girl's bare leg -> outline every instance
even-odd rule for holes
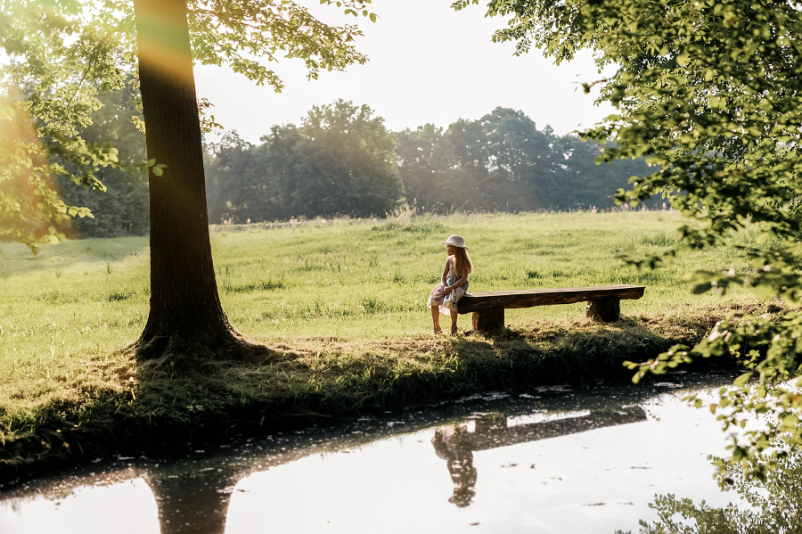
[[[451,310],[451,334],[453,335],[457,334],[457,324],[458,314],[455,310]]]
[[[440,326],[439,319],[440,314],[439,311],[439,306],[434,305],[429,309],[431,309],[432,321],[433,321],[434,333],[438,335],[442,331]]]

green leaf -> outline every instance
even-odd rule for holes
[[[738,387],[742,387],[752,378],[753,374],[752,372],[748,372],[741,375],[733,381],[733,384]]]

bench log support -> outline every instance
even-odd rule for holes
[[[472,322],[473,330],[480,332],[491,332],[501,330],[504,326],[504,308],[491,308],[478,311],[472,313]]]
[[[591,319],[603,322],[614,322],[620,320],[620,299],[616,297],[608,297],[595,300],[589,301],[587,307],[586,316]]]

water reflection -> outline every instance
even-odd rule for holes
[[[237,482],[242,476],[241,467],[235,463],[221,461],[195,463],[183,462],[164,468],[151,470],[148,474],[147,480],[158,505],[159,522],[161,526],[161,534],[184,533],[222,533],[225,527],[226,515],[231,495]]]
[[[650,442],[655,432],[683,432],[701,435],[691,427],[701,415],[678,402],[683,393],[665,396],[676,384],[657,387],[603,387],[553,391],[543,388],[521,395],[480,396],[419,411],[407,411],[373,419],[350,422],[335,429],[309,429],[246,440],[210,450],[199,450],[175,461],[131,459],[40,480],[0,494],[0,533],[70,532],[109,532],[92,526],[103,523],[103,516],[122,525],[116,532],[204,534],[271,532],[375,532],[380,524],[383,532],[458,531],[471,525],[475,514],[489,532],[494,521],[499,532],[538,532],[553,513],[571,521],[614,521],[636,497],[653,495],[649,487],[667,476],[677,476],[681,470],[663,470],[662,455],[681,454],[663,437]],[[86,508],[87,515],[73,526],[63,524],[64,511],[102,482],[110,493],[138,478],[138,500],[155,504],[130,519],[129,497]],[[657,424],[653,417],[642,431],[612,431],[647,419],[647,412],[670,400],[683,416],[661,416],[667,423]],[[569,435],[605,429],[611,432],[565,442]],[[694,468],[686,475],[709,483],[711,472]],[[730,377],[706,377],[703,385],[719,385]],[[715,425],[702,440],[723,439]],[[532,510],[540,510],[525,527],[518,524]],[[521,467],[516,470],[506,468],[511,459]],[[688,455],[714,451],[695,448]],[[633,460],[618,458],[619,448]],[[53,506],[54,494],[64,504]],[[589,531],[577,523],[573,531]],[[616,509],[595,506],[601,502]],[[635,471],[647,467],[656,471]]]
[[[802,451],[796,446],[780,441],[775,444],[777,449],[789,452],[770,462],[763,458],[751,458],[735,464],[725,464],[725,470],[715,476],[722,490],[737,498],[722,507],[711,506],[705,501],[696,502],[690,498],[671,494],[657,495],[652,506],[656,511],[659,519],[650,523],[644,520],[639,521],[643,534],[672,534],[680,532],[684,534],[802,534]],[[755,479],[749,473],[765,470],[766,480]],[[711,457],[714,461],[721,458]]]
[[[159,530],[157,505],[146,481],[130,473],[125,473],[133,478],[106,482],[102,480],[76,487],[66,487],[42,494],[29,495],[25,498],[6,498],[0,501],[0,533],[5,534],[34,534],[55,532],[59,534],[111,533],[118,534],[157,534]]]
[[[576,416],[569,413],[569,417],[560,417],[559,413],[554,419],[519,425],[509,426],[507,416],[502,413],[475,413],[474,430],[470,431],[467,425],[460,424],[436,429],[432,441],[436,453],[439,458],[446,460],[448,470],[455,487],[453,494],[448,501],[460,507],[468,507],[476,493],[477,471],[473,464],[473,452],[568,435],[606,427],[646,421],[647,417],[645,411],[639,406],[627,406],[617,410],[602,410]]]
[[[468,439],[468,430],[466,425],[458,425],[458,426],[436,429],[432,442],[438,457],[445,460],[454,486],[453,494],[448,501],[460,507],[467,507],[476,493],[474,489],[477,481],[477,471],[473,464],[473,454]]]

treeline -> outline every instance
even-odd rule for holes
[[[576,135],[555,135],[550,127],[538,130],[534,122],[522,112],[499,107],[478,120],[460,120],[443,129],[428,125],[396,133],[399,173],[408,199],[427,212],[449,212],[455,210],[480,211],[517,211],[587,209],[591,207],[606,208],[614,205],[611,196],[618,188],[625,187],[630,176],[648,173],[648,168],[643,161],[618,161],[611,164],[596,165],[595,161],[603,149],[598,143],[581,141]]]
[[[403,201],[404,189],[399,175],[393,134],[385,128],[382,117],[375,117],[368,106],[357,106],[342,100],[331,105],[313,107],[299,126],[293,125],[274,126],[269,135],[262,137],[262,144],[254,146],[242,140],[234,133],[226,134],[219,143],[211,145],[211,153],[206,167],[207,195],[210,222],[218,222],[226,218],[236,221],[271,221],[303,216],[307,217],[345,215],[360,217],[382,215]]]
[[[649,172],[643,161],[621,161],[608,165],[594,164],[602,149],[598,143],[584,142],[574,135],[555,135],[549,126],[541,130],[521,111],[499,108],[477,120],[460,120],[443,129],[428,125],[393,133],[365,106],[359,107],[342,100],[328,106],[314,107],[299,125],[277,126],[255,146],[230,133],[213,146],[207,166],[207,186],[210,220],[238,222],[284,220],[294,217],[381,215],[406,202],[427,213],[446,213],[454,211],[529,211],[545,209],[562,210],[612,206],[611,193],[625,185],[630,176]]]
[[[430,125],[391,133],[371,108],[340,100],[332,104],[314,107],[300,123],[275,126],[255,146],[231,131],[207,146],[206,165],[207,196],[210,221],[256,222],[345,215],[356,217],[381,216],[408,202],[421,212],[562,210],[612,207],[611,193],[625,185],[630,176],[648,174],[648,167],[640,160],[595,165],[603,147],[593,142],[583,142],[574,135],[555,135],[548,126],[541,130],[523,112],[499,107],[478,120],[460,120],[443,129]],[[97,218],[76,220],[73,225],[78,235],[94,238],[148,233],[147,179],[113,170],[103,175],[108,191],[100,195],[65,182],[63,189],[66,202],[89,207]],[[89,141],[112,140],[134,162],[145,159],[144,135],[130,122],[129,95],[109,94],[85,135]]]

